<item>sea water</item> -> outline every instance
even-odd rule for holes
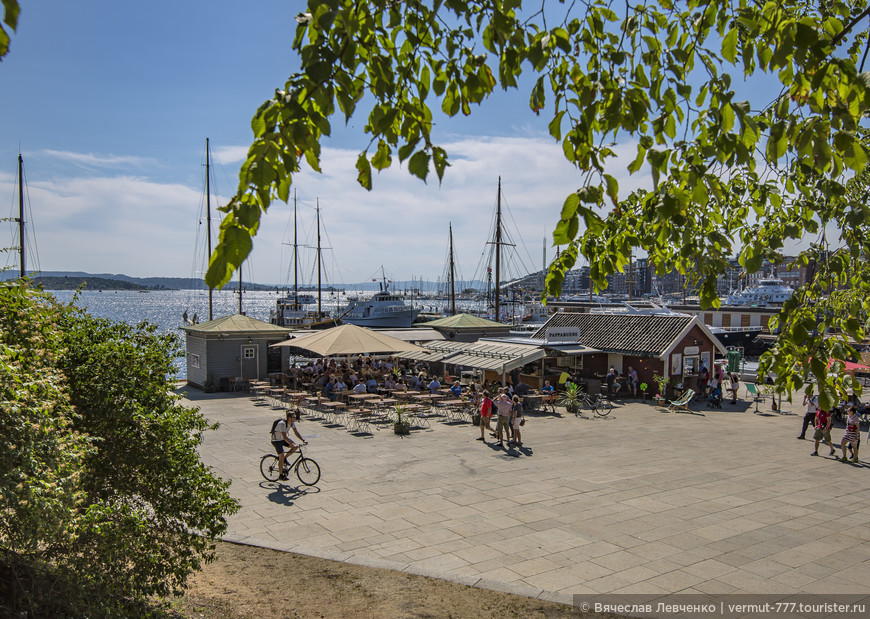
[[[183,316],[185,312],[191,320],[195,314],[200,323],[208,320],[208,292],[204,290],[152,290],[145,292],[121,290],[83,290],[78,292],[70,290],[50,291],[60,302],[71,303],[85,310],[93,316],[133,324],[147,321],[155,325],[160,333],[173,332],[183,338],[184,332],[179,329],[184,325]],[[270,291],[245,291],[242,298],[242,309],[247,316],[268,322],[278,298],[287,294]],[[216,290],[213,294],[213,315],[215,319],[239,313],[239,300],[237,292]],[[335,312],[348,304],[347,297],[359,296],[366,297],[371,296],[371,291],[349,291],[345,293],[324,293],[321,302],[322,310],[329,312]],[[446,310],[448,303],[442,299],[409,299],[408,304],[424,311],[436,313]],[[480,311],[484,304],[478,301],[463,301],[457,303],[458,311]],[[185,360],[181,358],[175,360],[176,374],[174,378],[183,379],[187,376]],[[306,309],[316,309],[316,305],[306,305]]]

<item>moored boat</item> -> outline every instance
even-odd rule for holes
[[[382,281],[379,285],[380,290],[368,299],[348,298],[349,304],[342,311],[340,315],[342,322],[370,328],[406,328],[411,326],[420,311],[406,304],[403,297],[391,291],[389,287],[390,282],[386,278],[382,268]]]

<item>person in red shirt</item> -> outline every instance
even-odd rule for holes
[[[815,448],[811,455],[818,456],[819,441],[824,440],[830,449],[829,455],[835,455],[835,449],[833,448],[830,431],[832,424],[832,418],[828,411],[820,408],[816,411],[815,420],[815,434],[814,432]]]
[[[484,432],[487,430],[492,431],[491,424],[493,402],[488,391],[483,391],[483,397],[480,408],[480,414],[481,416],[479,424],[481,435],[477,440],[485,441]]]

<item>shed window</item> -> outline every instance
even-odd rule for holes
[[[253,347],[244,347],[243,351],[243,355],[245,359],[253,359],[255,356],[255,348]]]
[[[191,357],[191,367],[195,368],[199,368],[201,367],[200,360],[200,355],[198,354],[192,354]]]

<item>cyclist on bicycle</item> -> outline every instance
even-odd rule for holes
[[[296,426],[296,412],[289,409],[286,415],[286,420],[279,420],[275,425],[272,434],[272,443],[279,457],[279,470],[281,471],[280,480],[286,480],[287,476],[284,472],[285,460],[287,455],[290,455],[298,449],[298,445],[287,435],[290,428],[302,445],[307,445],[307,443],[300,434]],[[284,449],[285,445],[289,446],[289,450],[285,453]]]

